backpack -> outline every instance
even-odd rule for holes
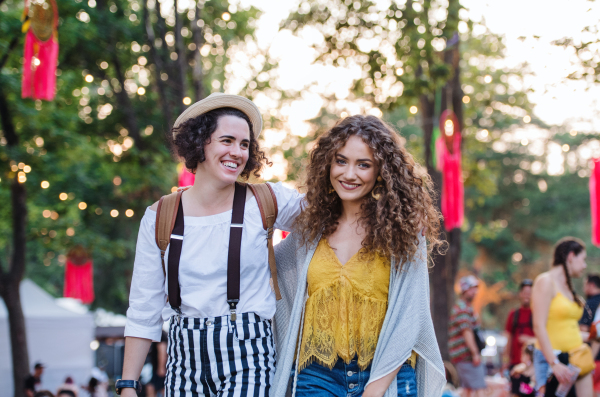
[[[256,199],[261,215],[263,227],[267,232],[268,261],[274,290],[277,300],[281,300],[281,295],[278,286],[276,264],[272,237],[273,239],[274,224],[277,218],[278,210],[276,197],[271,187],[268,183],[251,184],[250,183],[244,184],[238,182],[237,184],[250,188]],[[163,274],[166,275],[164,258],[166,249],[169,245],[181,199],[181,194],[188,188],[184,188],[168,195],[162,196],[159,201],[156,216],[155,241],[161,252],[161,259]]]
[[[520,308],[517,308],[513,314],[513,318],[512,331],[513,334],[516,334],[516,330],[519,328]],[[532,317],[533,316],[530,316],[529,321],[529,325],[533,330]]]

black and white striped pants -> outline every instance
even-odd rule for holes
[[[268,397],[270,387],[275,371],[275,349],[271,321],[263,319],[253,313],[238,314],[236,322],[229,321],[229,316],[207,318],[171,317],[169,330],[167,372],[165,382],[165,397],[175,397],[229,396],[234,397]]]

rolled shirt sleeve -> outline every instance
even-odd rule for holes
[[[304,195],[299,193],[297,190],[286,187],[280,182],[275,184],[269,183],[273,190],[277,199],[278,215],[274,227],[286,231],[291,231],[293,223],[301,211],[304,198]]]
[[[156,213],[148,208],[141,222],[137,242],[133,273],[129,298],[129,307],[127,311],[127,320],[125,328],[125,336],[137,337],[159,342],[161,338],[162,327],[163,323],[162,311],[166,304],[167,298],[165,286],[165,280],[160,257],[160,251],[155,242],[155,221]]]

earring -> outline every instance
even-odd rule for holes
[[[335,190],[332,186],[329,190],[329,194],[331,194],[335,192]]]
[[[371,194],[372,196],[375,200],[379,200],[381,198],[381,194],[379,193],[375,193],[375,191],[377,188],[382,186],[382,184],[380,183],[378,183],[382,181],[381,175],[377,177],[377,182],[378,182],[372,190]]]

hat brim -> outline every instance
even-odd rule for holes
[[[186,109],[176,120],[173,127],[173,138],[175,138],[178,132],[177,129],[183,123],[200,115],[216,109],[228,107],[238,109],[248,116],[251,122],[255,138],[258,139],[262,131],[262,117],[258,108],[252,101],[241,96],[229,94],[218,93],[214,93],[204,99],[193,104]]]

